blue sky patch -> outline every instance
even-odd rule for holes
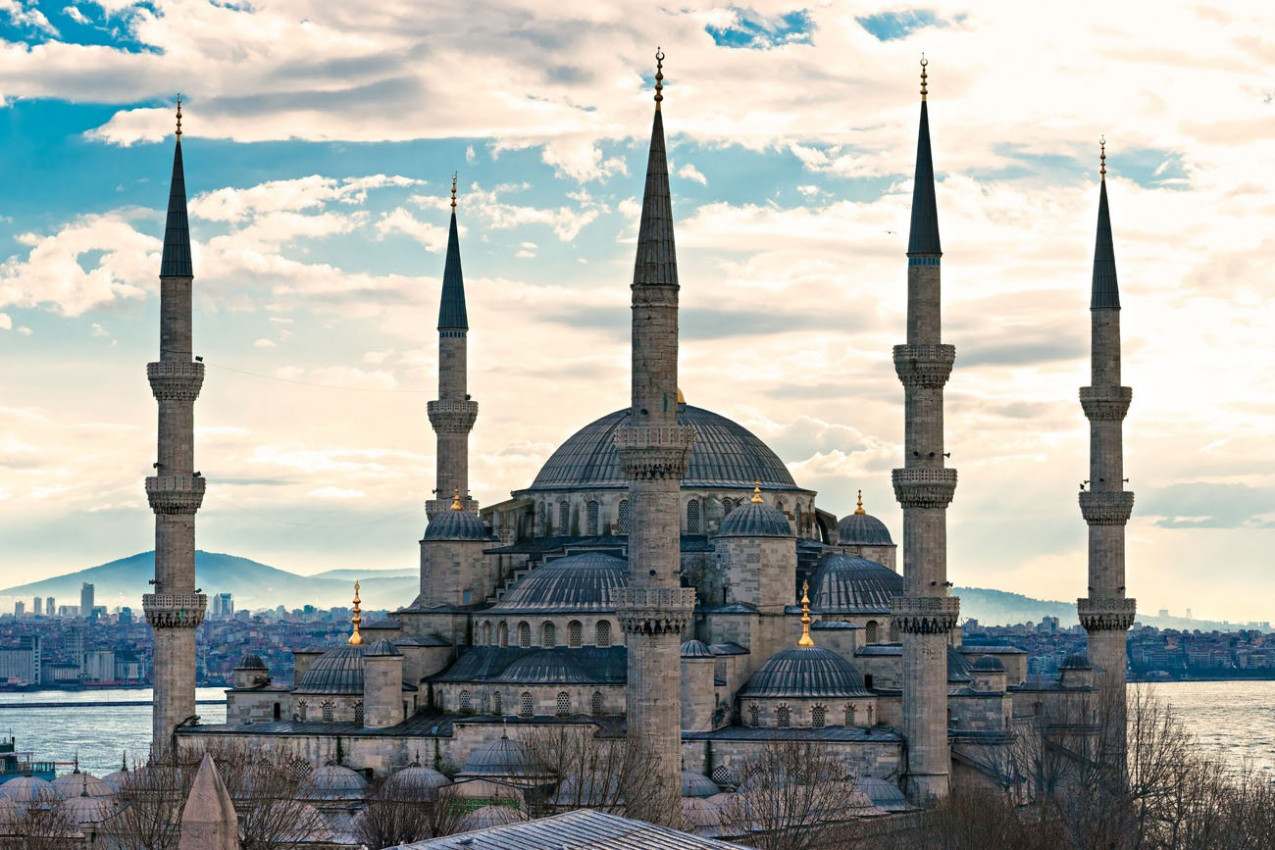
[[[946,28],[965,19],[964,13],[949,20],[939,18],[934,11],[925,9],[915,9],[880,13],[875,15],[856,17],[856,21],[868,32],[882,42],[902,39],[919,30],[930,27]]]
[[[813,44],[812,38],[815,27],[808,11],[804,9],[768,16],[749,8],[730,6],[729,10],[734,16],[733,23],[723,26],[708,25],[706,30],[717,46],[722,47],[764,50],[788,44]]]

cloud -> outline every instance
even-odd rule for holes
[[[0,329],[11,330],[13,326],[11,317],[8,314],[0,313]]]
[[[60,33],[48,20],[46,16],[37,8],[34,2],[25,3],[21,0],[0,0],[0,14],[5,14],[15,26],[31,30],[47,36],[57,37]]]
[[[723,14],[723,23],[711,23],[704,28],[718,47],[764,50],[788,44],[811,44],[815,27],[810,14],[807,10],[799,10],[767,16],[751,8],[737,7],[728,7]]]
[[[687,163],[679,168],[676,173],[680,177],[703,185],[707,185],[707,179],[693,164]]]
[[[962,22],[966,16],[961,14],[947,20],[940,18],[934,11],[926,9],[913,9],[878,13],[854,18],[860,26],[880,41],[885,42],[906,38],[918,30],[934,27],[945,28]]]

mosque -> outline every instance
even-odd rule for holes
[[[532,771],[524,739],[535,730],[570,724],[602,737],[626,736],[650,753],[662,787],[645,803],[630,801],[631,815],[658,822],[679,810],[677,796],[732,789],[750,761],[775,741],[818,741],[882,807],[902,795],[921,803],[972,783],[1009,781],[1014,740],[1045,703],[1123,686],[1123,643],[1135,603],[1124,597],[1123,534],[1133,497],[1122,490],[1120,427],[1130,392],[1119,384],[1119,307],[1103,170],[1094,276],[1094,384],[1080,393],[1095,432],[1090,487],[1079,499],[1091,532],[1089,598],[1079,600],[1083,623],[1106,654],[1098,670],[1084,656],[1069,658],[1057,683],[1027,683],[1025,653],[1013,647],[963,647],[946,571],[946,507],[956,487],[956,472],[944,466],[942,394],[956,351],[940,341],[940,248],[924,69],[909,250],[907,342],[894,348],[895,368],[905,389],[905,466],[893,472],[894,491],[904,509],[901,559],[895,535],[860,503],[842,517],[799,484],[775,452],[739,423],[686,402],[677,386],[677,269],[663,130],[661,65],[633,282],[633,406],[587,423],[556,450],[533,479],[498,504],[480,507],[468,492],[468,442],[479,408],[467,392],[467,317],[454,187],[439,313],[439,398],[427,408],[437,439],[437,481],[420,545],[420,593],[382,621],[362,622],[358,594],[349,642],[296,653],[294,683],[277,683],[259,657],[248,655],[236,666],[224,725],[198,724],[171,664],[182,664],[180,650],[162,656],[159,638],[203,618],[197,594],[175,602],[149,594],[146,609],[156,632],[156,746],[235,742],[286,748],[355,789],[368,778],[427,768],[458,779],[524,784]],[[163,321],[188,329],[191,274],[179,136],[165,248]],[[159,526],[184,510],[192,528],[204,482],[147,480]],[[186,551],[158,547],[157,580],[165,581]],[[158,499],[163,487],[185,489],[186,501]],[[166,432],[161,398],[161,457]]]

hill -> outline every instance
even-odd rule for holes
[[[953,589],[953,594],[961,598],[961,617],[975,619],[985,625],[1012,625],[1030,621],[1038,623],[1046,616],[1057,616],[1062,627],[1077,625],[1078,621],[1074,601],[1070,603],[1034,599],[1025,595],[991,589],[958,587]]]

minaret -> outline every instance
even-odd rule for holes
[[[160,360],[147,364],[147,375],[158,406],[158,455],[153,474],[145,480],[145,489],[156,519],[154,592],[143,596],[143,609],[154,632],[153,680],[154,684],[152,751],[157,755],[169,748],[175,728],[195,716],[195,629],[204,619],[207,597],[195,589],[195,516],[205,492],[205,481],[193,466],[193,408],[204,378],[204,363],[192,359],[192,268],[181,143],[181,103],[178,99],[175,151],[160,274],[161,290]]]
[[[926,100],[926,60],[922,57],[920,120],[908,256],[907,344],[893,347],[895,369],[905,390],[905,468],[893,470],[894,493],[903,510],[903,551],[904,595],[897,598],[892,617],[903,636],[903,730],[907,748],[906,789],[915,802],[946,798],[949,791],[950,760],[947,714],[947,645],[959,611],[959,599],[950,596],[946,570],[946,509],[953,496],[957,479],[956,470],[945,468],[943,390],[955,358],[954,346],[941,344],[940,275],[940,244]]]
[[[1125,596],[1125,526],[1131,514],[1135,494],[1124,489],[1122,424],[1132,398],[1132,389],[1121,385],[1120,305],[1105,177],[1105,138],[1101,144],[1101,180],[1091,299],[1091,385],[1079,390],[1080,401],[1090,424],[1090,470],[1088,488],[1078,493],[1081,510],[1088,527],[1088,597],[1077,600],[1079,618],[1087,633],[1090,660],[1097,670],[1103,710],[1122,720],[1111,724],[1122,743],[1126,676],[1126,633],[1135,617],[1136,601]]]
[[[478,404],[470,399],[467,389],[467,339],[468,325],[456,219],[456,175],[452,175],[451,214],[438,322],[439,344],[439,399],[428,403],[428,416],[436,434],[436,488],[433,499],[426,502],[427,517],[432,518],[438,513],[449,509],[453,501],[448,497],[458,489],[465,509],[476,512],[479,505],[468,495],[468,441],[478,413]]]
[[[629,816],[652,822],[671,824],[680,820],[681,757],[680,634],[691,623],[695,589],[680,586],[680,488],[695,435],[694,429],[678,425],[678,280],[662,117],[662,52],[657,51],[655,108],[633,281],[632,292],[632,409],[615,437],[619,461],[629,481],[630,527],[628,538],[629,583],[614,596],[619,621],[627,636],[627,721],[629,741],[644,755],[642,792],[628,795]]]

